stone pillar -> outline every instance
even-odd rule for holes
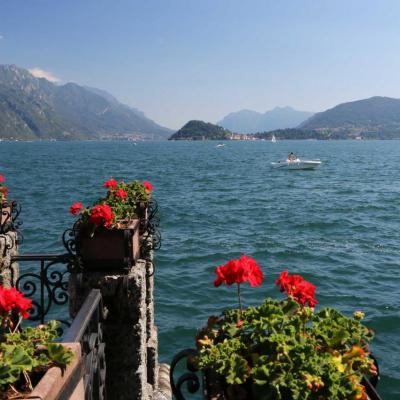
[[[19,274],[19,268],[17,263],[11,261],[11,257],[18,255],[18,248],[17,233],[14,231],[9,231],[4,233],[0,233],[0,284],[9,287],[14,286]]]
[[[69,285],[70,305],[71,317],[76,314],[92,288],[100,288],[103,299],[103,304],[106,309],[106,319],[103,326],[106,360],[106,389],[108,398],[118,400],[133,399],[148,400],[153,399],[153,395],[158,383],[158,356],[157,331],[154,322],[154,301],[153,297],[154,281],[153,274],[154,268],[152,251],[143,259],[139,259],[133,267],[127,272],[116,273],[111,272],[89,271],[77,274],[71,274]]]

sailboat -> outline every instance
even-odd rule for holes
[[[272,143],[276,143],[277,141],[275,136],[273,133],[271,140]]]

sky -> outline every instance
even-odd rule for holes
[[[156,122],[175,130],[193,118],[215,123],[231,112],[246,109],[264,112],[278,106],[291,106],[300,110],[318,112],[345,102],[379,95],[400,98],[400,1],[396,0],[184,0],[0,0],[0,64],[15,64],[59,84],[73,82],[106,90],[124,103],[139,109]]]

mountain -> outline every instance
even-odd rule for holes
[[[27,139],[31,140],[40,139],[94,139],[105,138],[110,139],[131,137],[136,139],[165,138],[169,136],[172,131],[156,124],[142,113],[121,103],[109,94],[98,89],[84,87],[73,83],[68,83],[64,85],[56,85],[43,78],[36,78],[28,71],[13,65],[0,65],[0,138]]]
[[[229,129],[236,132],[249,133],[253,133],[295,127],[313,115],[313,113],[296,110],[290,107],[277,107],[272,110],[262,113],[249,110],[243,110],[229,114],[221,120],[218,124],[225,128]]]
[[[328,110],[316,114],[301,124],[299,128],[303,130],[314,130],[336,138],[351,138],[358,137],[383,139],[400,138],[400,99],[376,96],[366,99],[340,104]]]
[[[187,123],[179,130],[172,135],[168,140],[229,140],[233,138],[241,135],[234,134],[230,131],[224,128],[217,125],[212,124],[197,120],[192,120]]]

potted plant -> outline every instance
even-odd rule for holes
[[[57,366],[63,369],[72,361],[73,356],[72,351],[59,343],[54,343],[58,338],[58,325],[57,321],[51,321],[46,324],[33,327],[20,328],[21,320],[29,316],[28,311],[32,305],[32,301],[26,298],[14,288],[6,288],[0,285],[0,399],[21,399],[31,392],[49,368]]]
[[[85,269],[102,269],[129,268],[140,257],[140,244],[139,229],[142,221],[147,220],[147,208],[153,186],[147,181],[118,182],[112,178],[102,185],[107,189],[106,197],[100,199],[90,207],[84,208],[81,202],[74,203],[70,208],[70,214],[79,217],[73,228],[75,234],[77,254]]]
[[[369,398],[362,383],[364,376],[377,374],[376,367],[368,349],[368,344],[373,336],[373,332],[362,324],[363,312],[355,312],[352,318],[348,318],[333,308],[326,308],[316,311],[315,286],[305,280],[299,275],[290,275],[287,271],[283,271],[275,283],[288,296],[282,300],[268,298],[259,306],[243,308],[240,297],[240,285],[246,281],[252,286],[261,285],[263,278],[261,268],[255,260],[245,255],[216,268],[217,277],[214,282],[215,286],[236,284],[239,303],[239,308],[225,310],[222,315],[210,317],[206,326],[198,333],[196,342],[198,351],[195,361],[198,368],[205,373],[207,398],[231,399],[290,400],[295,399],[336,400],[347,399],[361,400]]]

